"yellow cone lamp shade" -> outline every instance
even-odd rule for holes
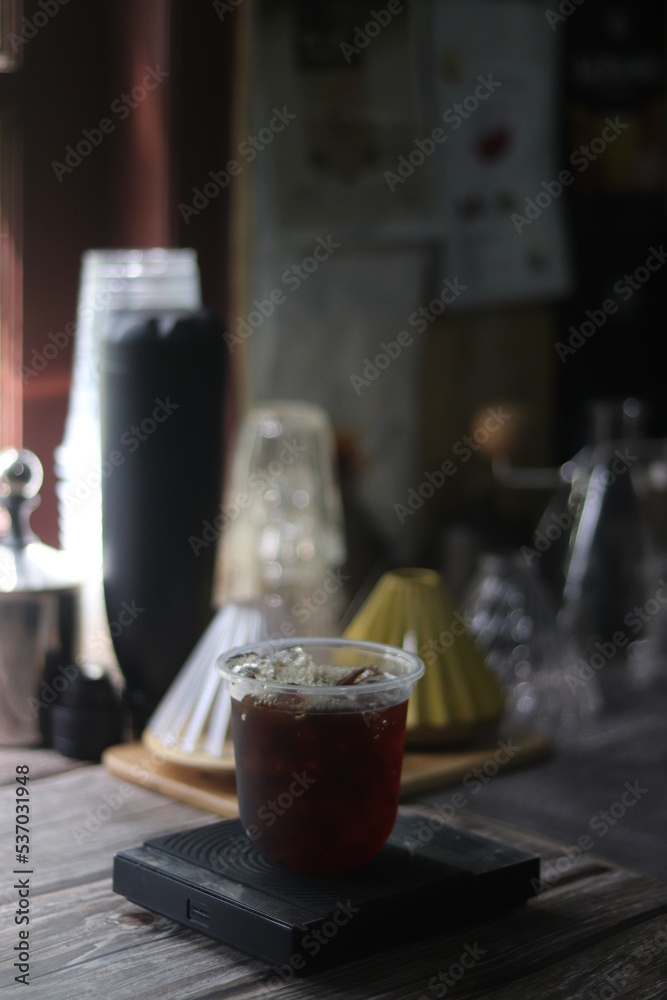
[[[415,652],[424,660],[425,674],[417,683],[409,703],[406,742],[411,747],[434,747],[484,736],[495,729],[503,713],[505,704],[499,679],[486,664],[447,593],[438,573],[429,569],[408,568],[384,573],[344,633],[346,638],[380,642]]]

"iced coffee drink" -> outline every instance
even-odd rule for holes
[[[396,819],[408,698],[424,667],[415,655],[383,645],[338,639],[304,639],[262,644],[231,651],[219,666],[230,688],[239,810],[246,834],[267,857],[295,871],[330,872],[352,869],[372,858],[387,840]]]

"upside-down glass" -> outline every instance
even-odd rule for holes
[[[236,763],[236,777],[240,816],[247,836],[268,858],[296,871],[331,872],[352,869],[371,859],[381,848],[392,830],[397,813],[408,698],[425,668],[419,656],[390,646],[349,640],[303,638],[249,645],[231,650],[218,660],[218,667],[227,681],[232,701],[232,726]],[[326,683],[288,683],[282,676],[278,665],[272,678],[242,674],[252,653],[274,659],[299,646],[315,665],[326,667]],[[374,668],[381,679],[366,683],[354,682],[366,668]]]
[[[328,416],[322,408],[300,400],[269,401],[248,411],[239,429],[223,511],[225,520],[221,552],[221,601],[242,600],[272,593],[279,594],[290,607],[300,607],[303,633],[312,636],[337,635],[343,592],[335,574],[346,559],[342,505],[337,478],[334,433]]]

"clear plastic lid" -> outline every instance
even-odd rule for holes
[[[241,700],[248,695],[265,704],[273,704],[291,711],[368,711],[390,706],[408,700],[414,685],[424,673],[424,662],[415,653],[385,644],[339,638],[296,637],[291,639],[271,640],[248,644],[229,650],[216,661],[217,669],[227,682],[232,699]]]

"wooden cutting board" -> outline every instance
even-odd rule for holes
[[[401,783],[401,798],[430,791],[463,781],[472,788],[475,782],[485,782],[501,772],[539,760],[549,753],[550,745],[546,735],[533,731],[525,730],[518,734],[496,741],[491,746],[466,750],[453,750],[446,753],[405,753]],[[104,766],[115,776],[224,817],[234,817],[239,815],[234,774],[208,772],[162,760],[140,742],[108,747],[102,758]]]

